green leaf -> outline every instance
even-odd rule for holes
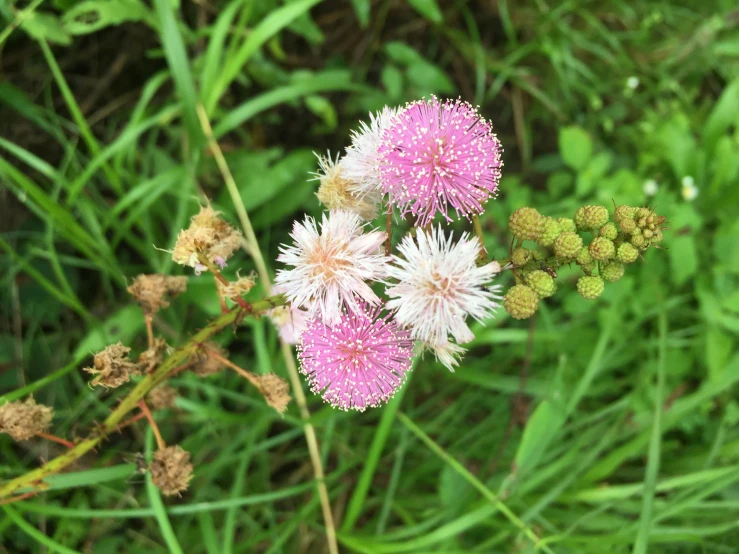
[[[125,22],[143,21],[153,27],[156,21],[154,16],[147,6],[138,0],[89,0],[77,4],[63,14],[64,26],[69,33],[76,35],[89,34],[109,26],[115,26]]]
[[[440,24],[443,23],[443,15],[436,1],[437,0],[408,0],[408,3],[420,14],[436,24]]]
[[[559,138],[558,142],[561,155],[566,165],[576,170],[581,170],[585,168],[591,158],[593,147],[592,141],[589,135],[582,128],[575,126],[569,126],[561,129],[559,133]]]
[[[73,355],[74,358],[79,358],[101,350],[108,345],[120,341],[127,345],[131,340],[144,326],[144,321],[141,309],[136,305],[131,304],[123,308],[105,320],[103,325],[93,330],[79,343]]]
[[[371,3],[370,0],[351,0],[354,11],[361,28],[364,29],[368,26],[370,18]]]
[[[724,90],[719,99],[716,103],[703,128],[703,137],[706,143],[707,150],[711,152],[716,143],[722,134],[726,132],[730,127],[739,123],[739,79],[734,79]]]
[[[62,22],[54,15],[49,13],[33,12],[27,15],[20,27],[32,37],[38,40],[47,40],[58,44],[67,45],[71,44],[71,37],[62,24]]]
[[[381,81],[391,99],[398,101],[402,98],[403,88],[403,77],[401,72],[398,68],[391,64],[387,64],[383,69],[381,75]]]
[[[698,271],[698,262],[697,251],[694,237],[691,235],[683,235],[671,239],[669,248],[671,267],[671,277],[673,282],[679,286],[683,284]]]
[[[527,423],[517,450],[514,460],[518,473],[524,473],[535,469],[542,456],[551,442],[557,435],[565,420],[565,414],[562,404],[548,399],[540,403],[534,411]]]

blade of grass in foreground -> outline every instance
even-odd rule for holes
[[[652,518],[655,489],[660,465],[662,426],[663,401],[665,382],[665,364],[667,333],[667,316],[663,310],[659,315],[658,321],[659,325],[659,343],[657,366],[657,385],[654,396],[655,402],[654,417],[644,481],[644,491],[642,509],[639,523],[639,527],[633,549],[633,554],[646,554],[650,533],[652,529]]]
[[[8,517],[15,523],[18,528],[38,543],[44,546],[54,552],[62,554],[81,554],[80,552],[66,547],[53,540],[24,520],[18,512],[10,505],[1,506]]]
[[[536,550],[542,550],[550,554],[554,553],[544,545],[540,544],[541,539],[514,513],[488,488],[458,461],[445,451],[425,433],[407,416],[402,412],[398,414],[398,419],[405,425],[433,452],[458,473],[484,496],[488,500],[494,505],[497,510],[504,514],[506,518],[532,541],[533,545]]]

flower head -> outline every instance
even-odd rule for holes
[[[408,332],[400,328],[389,315],[381,316],[379,307],[370,307],[363,303],[354,311],[344,311],[339,322],[331,327],[317,318],[310,319],[301,338],[298,353],[302,372],[307,375],[313,392],[322,394],[324,400],[341,409],[356,409],[362,411],[369,407],[374,407],[390,399],[403,382],[406,374],[410,370],[413,353],[411,340]]]
[[[190,462],[190,453],[177,445],[162,448],[155,453],[149,467],[152,481],[165,495],[170,496],[181,493],[187,489],[190,481],[193,476],[193,466]]]
[[[32,397],[28,397],[25,402],[18,401],[6,403],[0,407],[0,433],[7,433],[16,441],[27,440],[39,433],[46,432],[53,418],[53,408],[41,404],[37,404]]]
[[[92,367],[83,368],[87,372],[97,376],[91,381],[93,385],[101,384],[105,387],[111,388],[115,388],[129,381],[131,377],[140,373],[140,366],[136,364],[129,359],[130,348],[125,346],[118,342],[95,354],[93,359],[94,363]]]
[[[646,196],[654,196],[658,193],[659,185],[655,179],[649,179],[643,183],[643,191]]]
[[[288,344],[297,344],[304,329],[307,320],[309,316],[307,311],[288,305],[283,305],[269,310],[268,314],[273,323],[277,328],[281,340]],[[285,292],[283,287],[275,286],[272,290],[272,294],[281,294]]]
[[[403,257],[393,256],[393,263],[388,270],[389,276],[398,282],[387,286],[388,308],[397,310],[395,317],[399,324],[410,329],[412,338],[420,340],[429,345],[446,345],[451,334],[457,343],[466,343],[475,338],[465,321],[468,315],[481,322],[498,306],[498,286],[485,288],[486,284],[500,271],[500,264],[492,262],[480,267],[476,265],[480,244],[477,238],[464,233],[458,242],[452,242],[452,236],[445,237],[440,227],[427,232],[420,230],[416,233],[416,241],[407,235],[398,248]]]
[[[400,112],[399,108],[385,106],[382,110],[374,114],[370,113],[370,123],[360,122],[360,130],[352,132],[352,144],[346,151],[342,164],[345,176],[352,182],[351,189],[361,198],[367,197],[378,202],[382,195],[380,161],[379,150],[382,143],[382,137],[386,130],[396,118]]]
[[[126,290],[136,299],[146,315],[152,315],[159,311],[159,309],[168,307],[169,303],[166,297],[174,297],[185,291],[187,283],[187,277],[181,276],[171,276],[160,274],[142,275],[138,276]]]
[[[426,226],[439,211],[449,221],[448,209],[453,207],[458,214],[466,217],[483,212],[483,204],[496,193],[501,172],[501,145],[492,130],[492,125],[480,116],[475,108],[461,100],[441,102],[436,98],[410,103],[392,122],[383,135],[379,153],[382,186],[392,202],[400,208],[403,215],[408,212],[418,217],[418,226]]]
[[[381,302],[366,282],[378,280],[385,277],[387,257],[382,254],[381,247],[386,233],[374,231],[362,233],[363,224],[357,214],[344,211],[332,211],[328,217],[324,213],[319,232],[314,218],[308,216],[303,223],[295,222],[291,236],[295,243],[290,246],[281,246],[278,260],[293,268],[278,271],[275,283],[282,287],[292,306],[308,308],[312,313],[318,311],[326,323],[332,324],[340,320],[342,305],[356,311],[361,299],[373,305]]]
[[[193,267],[198,275],[206,267],[199,262],[198,255],[202,254],[212,263],[222,268],[226,266],[226,262],[241,245],[241,233],[233,228],[219,216],[219,212],[214,211],[210,206],[204,206],[192,219],[189,227],[179,233],[172,255],[173,259],[176,263]]]
[[[344,210],[356,213],[364,220],[372,220],[378,215],[378,206],[381,200],[380,192],[359,195],[353,188],[353,182],[348,179],[343,168],[344,160],[332,159],[329,154],[326,158],[318,155],[319,171],[316,175],[316,179],[320,180],[320,187],[316,194],[320,202],[330,210]]]

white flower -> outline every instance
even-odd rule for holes
[[[288,305],[283,305],[269,310],[268,314],[273,324],[277,327],[279,336],[283,342],[293,345],[298,343],[305,327],[309,316],[307,311]],[[276,286],[272,288],[272,294],[281,294],[285,293],[284,287]]]
[[[645,181],[643,185],[643,191],[645,195],[650,196],[655,196],[659,190],[659,186],[657,182],[652,179],[648,179],[650,180]]]
[[[626,80],[626,85],[629,89],[634,90],[639,86],[640,82],[637,76],[631,76]]]
[[[338,154],[334,160],[328,152],[326,157],[314,153],[318,159],[319,171],[314,173],[314,180],[320,180],[320,187],[316,194],[320,202],[330,210],[345,210],[357,213],[363,220],[372,220],[377,216],[379,203],[382,197],[374,194],[366,194],[360,197],[352,188],[354,183],[348,179],[343,168],[343,160],[340,160]]]
[[[683,198],[687,201],[693,201],[698,195],[699,191],[698,187],[696,187],[694,178],[688,175],[683,177],[681,182],[682,186],[682,194]]]
[[[342,161],[345,177],[354,183],[351,188],[360,198],[370,196],[369,200],[378,203],[382,197],[382,191],[380,183],[380,170],[378,152],[383,134],[399,113],[399,108],[385,106],[382,110],[374,114],[370,113],[370,123],[360,122],[360,131],[352,131],[352,145],[346,150],[346,154]]]
[[[359,298],[375,306],[380,300],[365,281],[375,281],[385,277],[388,258],[382,254],[381,247],[385,238],[385,233],[376,231],[362,233],[363,223],[357,214],[337,210],[323,215],[319,234],[314,217],[307,217],[303,223],[295,222],[291,236],[295,243],[290,246],[281,245],[278,260],[294,268],[279,270],[274,283],[281,286],[292,306],[307,308],[311,313],[319,312],[324,323],[331,324],[340,321],[343,305],[353,311],[359,309]]]
[[[454,367],[459,366],[459,360],[467,350],[451,342],[447,342],[439,345],[429,345],[428,348],[433,353],[437,360],[443,364],[448,369],[454,373]]]
[[[397,280],[397,284],[388,284],[386,291],[389,298],[387,308],[397,310],[396,319],[400,325],[410,328],[412,338],[420,340],[429,345],[445,346],[449,341],[449,335],[453,336],[457,343],[466,343],[475,338],[465,321],[468,315],[479,321],[487,317],[498,305],[497,300],[501,299],[496,288],[489,290],[484,287],[500,270],[500,263],[494,262],[477,268],[476,261],[480,251],[480,244],[477,238],[464,233],[458,242],[454,243],[451,234],[447,239],[439,226],[428,233],[420,230],[416,233],[416,243],[411,236],[405,236],[398,249],[404,258],[393,256],[393,263],[388,270],[388,276]],[[449,359],[443,352],[442,359]]]

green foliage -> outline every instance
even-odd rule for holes
[[[59,0],[0,3],[2,67],[7,78],[0,86],[0,307],[0,404],[32,394],[55,408],[54,433],[73,439],[104,419],[117,402],[118,393],[90,389],[81,371],[95,350],[119,340],[139,351],[145,347],[143,318],[124,288],[139,273],[177,273],[166,250],[206,196],[235,225],[239,219],[202,134],[197,106],[204,106],[273,273],[278,244],[286,241],[294,217],[319,211],[308,173],[317,167],[312,152],[340,151],[366,112],[433,93],[479,103],[506,149],[502,191],[481,219],[489,252],[498,260],[511,256],[501,231],[515,209],[532,205],[545,217],[571,216],[582,205],[656,206],[669,219],[660,248],[651,248],[593,301],[577,293],[578,265],[557,267],[559,289],[528,322],[516,322],[501,309],[495,319],[477,327],[469,355],[453,375],[427,356],[388,407],[361,414],[337,412],[307,391],[343,552],[531,552],[538,550],[569,554],[734,552],[739,536],[737,525],[739,340],[739,72],[736,15],[730,2],[613,2],[608,4],[519,2],[394,1],[224,0],[206,4],[161,0]],[[292,403],[284,419],[249,393],[243,381],[225,372],[204,380],[182,373],[171,382],[181,392],[176,407],[155,415],[166,439],[192,452],[196,478],[184,498],[162,499],[131,463],[136,453],[151,451],[140,426],[122,431],[72,471],[48,479],[48,493],[6,506],[0,514],[0,544],[10,552],[164,553],[220,553],[324,551],[323,519],[297,407]],[[156,324],[171,345],[181,344],[220,311],[210,278],[191,276],[187,291],[157,316]],[[286,375],[275,331],[261,320],[220,337],[235,363]],[[0,435],[0,480],[10,480],[62,450],[39,440],[16,445]],[[230,274],[254,270],[253,258],[242,252],[229,262]],[[699,194],[690,201],[684,184],[692,181]],[[653,197],[643,185],[651,179],[659,185]]]

